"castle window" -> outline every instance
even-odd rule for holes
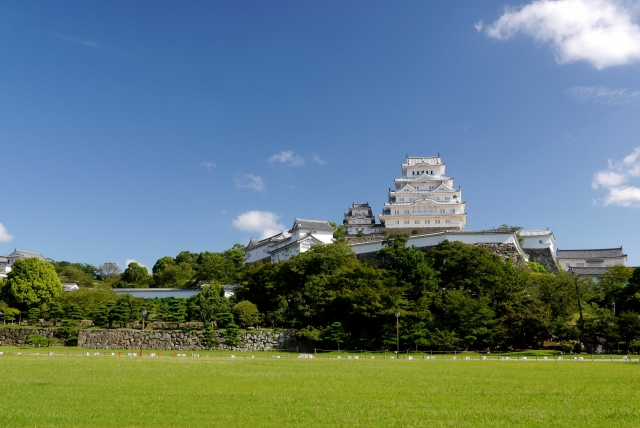
[[[415,224],[420,224],[420,220],[415,220]]]
[[[409,220],[405,220],[404,223],[405,224],[409,224],[410,223]]]
[[[451,223],[451,221],[450,220],[446,220],[446,223]]]

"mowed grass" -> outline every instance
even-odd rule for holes
[[[137,358],[0,355],[0,427],[61,427],[204,426],[244,427],[255,426],[482,426],[501,427],[524,426],[588,426],[625,427],[640,426],[640,365],[636,363],[576,361],[512,361],[324,359]]]

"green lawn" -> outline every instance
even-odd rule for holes
[[[413,360],[322,358],[311,360],[292,358],[264,358],[264,353],[253,353],[256,358],[230,358],[230,354],[204,354],[199,358],[135,358],[103,356],[73,356],[24,355],[38,350],[0,347],[0,422],[2,427],[91,426],[174,426],[179,427],[204,426],[453,426],[602,426],[611,427],[640,425],[639,398],[640,364],[627,362],[553,361],[485,361],[457,359]],[[40,349],[43,354],[52,349]]]

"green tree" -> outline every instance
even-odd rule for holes
[[[125,288],[148,287],[153,277],[148,272],[147,268],[135,262],[131,262],[120,277],[115,286],[119,288]]]
[[[186,308],[186,300],[183,298],[173,298],[170,303],[169,310],[165,317],[165,322],[170,323],[177,324],[185,322]]]
[[[41,312],[39,308],[30,308],[28,312],[28,319],[30,324],[32,325],[37,324],[40,318]]]
[[[51,303],[51,304],[49,312],[49,319],[54,322],[58,322],[62,320],[64,318],[65,314],[64,310],[59,302],[55,301]]]
[[[66,314],[66,318],[70,320],[77,321],[81,321],[84,317],[83,312],[81,307],[76,304],[71,304]]]
[[[618,318],[618,326],[620,335],[622,339],[626,344],[628,354],[630,348],[634,342],[640,339],[640,315],[634,312],[622,312]]]
[[[153,274],[153,286],[160,288],[183,288],[189,284],[195,272],[194,268],[195,264],[190,262],[193,260],[192,253],[186,252],[182,252],[180,258],[181,262],[177,263],[173,258],[167,256],[162,258],[157,261],[152,270]]]
[[[337,345],[339,352],[340,348],[340,344],[343,343],[346,336],[343,326],[340,322],[334,322],[324,331],[323,338],[328,341],[333,342]]]
[[[24,310],[34,307],[39,307],[44,304],[48,304],[54,300],[58,295],[62,293],[62,286],[54,267],[48,262],[34,258],[20,259],[15,262],[11,271],[4,282],[0,294],[5,302],[14,307]]]
[[[633,269],[622,265],[615,265],[606,267],[606,273],[599,276],[598,286],[603,290],[603,304],[611,308],[611,309],[615,316],[616,303],[619,299],[623,291],[633,274]]]
[[[225,333],[225,338],[224,343],[229,346],[235,347],[239,344],[241,340],[239,334],[239,328],[235,323],[231,322],[227,326]]]
[[[220,318],[220,315],[229,312],[229,306],[227,301],[224,297],[224,290],[218,284],[213,284],[208,286],[202,287],[200,293],[189,299],[193,302],[193,306],[195,313],[195,318],[208,325],[217,324]]]
[[[239,325],[246,328],[247,327],[257,325],[260,321],[260,314],[255,304],[248,301],[242,301],[233,306],[232,311],[235,319]]]

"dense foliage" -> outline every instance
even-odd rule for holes
[[[613,266],[596,282],[563,273],[549,273],[537,263],[518,265],[490,253],[483,248],[445,241],[426,252],[406,245],[407,235],[394,235],[387,238],[375,259],[362,263],[344,242],[318,246],[287,261],[244,267],[241,245],[221,253],[200,253],[182,252],[175,257],[163,257],[154,265],[152,275],[137,263],[131,263],[122,275],[113,276],[113,266],[93,266],[58,263],[54,268],[71,276],[75,270],[94,276],[97,285],[70,293],[50,294],[37,293],[38,299],[16,300],[27,293],[8,293],[22,269],[16,269],[2,287],[6,303],[0,303],[3,320],[12,321],[20,314],[34,324],[40,319],[62,322],[71,329],[65,333],[65,340],[73,340],[77,333],[70,328],[79,320],[87,319],[102,327],[123,327],[141,321],[141,309],[148,310],[147,322],[162,321],[172,326],[187,322],[202,322],[207,329],[224,328],[229,344],[237,342],[239,327],[265,326],[297,329],[299,337],[308,339],[314,346],[331,348],[394,349],[396,340],[396,312],[400,313],[399,321],[401,346],[405,348],[431,350],[475,349],[482,350],[536,347],[551,343],[564,350],[630,350],[640,346],[640,269],[633,270],[624,266]],[[189,298],[138,299],[128,295],[116,295],[112,287],[199,287],[203,285],[201,292]],[[227,299],[220,284],[240,283],[233,298]]]

